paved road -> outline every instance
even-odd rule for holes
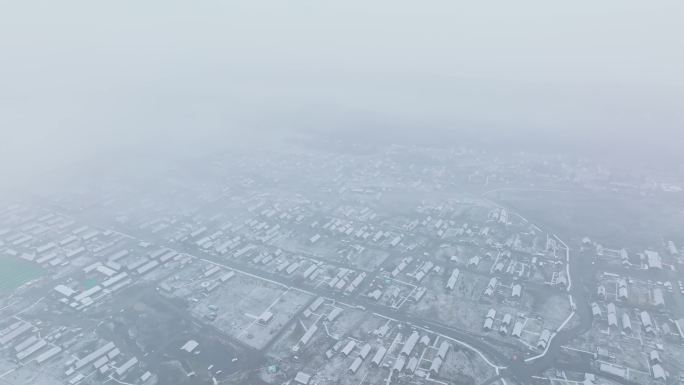
[[[249,266],[245,263],[202,251],[193,246],[170,242],[154,234],[143,232],[142,237],[146,241],[181,252],[236,270],[292,288],[307,292],[313,295],[326,297],[344,303],[363,306],[368,310],[381,316],[427,329],[471,346],[487,356],[494,365],[501,367],[510,366],[511,358],[501,352],[500,347],[504,346],[515,349],[520,349],[518,345],[506,344],[486,336],[481,336],[471,332],[446,325],[427,319],[410,315],[402,310],[378,304],[372,300],[358,294],[360,290],[356,290],[356,294],[351,296],[343,294],[324,285],[314,288],[281,275],[269,273]],[[115,222],[85,216],[81,213],[77,213],[82,221],[99,227],[112,229],[125,234],[131,233],[128,229]],[[369,282],[377,277],[377,273],[369,273],[364,282]],[[62,213],[66,215],[74,216],[74,214]],[[135,233],[142,233],[137,229]],[[354,268],[350,266],[343,266],[349,268]]]
[[[589,299],[593,288],[593,273],[587,274],[593,270],[591,263],[592,256],[578,251],[574,251],[568,247],[569,271],[569,278],[572,283],[568,292],[574,300],[579,323],[573,327],[564,329],[556,334],[544,355],[535,360],[527,362],[516,361],[500,374],[505,375],[509,374],[514,378],[520,380],[529,380],[531,376],[538,375],[549,369],[554,369],[570,370],[578,372],[586,372],[599,374],[616,382],[626,385],[638,385],[633,382],[620,377],[599,373],[592,367],[586,364],[565,364],[558,361],[564,354],[561,350],[562,346],[568,344],[578,336],[590,330],[592,326],[593,320]],[[518,212],[517,208],[489,199],[492,203],[508,209],[512,212]],[[542,221],[533,221],[543,226],[548,233],[552,227]],[[545,191],[556,191],[561,192],[560,190],[541,190]],[[499,189],[484,193],[488,194]]]
[[[277,274],[273,274],[253,268],[244,263],[202,251],[193,246],[170,242],[154,234],[144,233],[145,240],[166,247],[192,255],[196,257],[256,276],[289,287],[304,291],[317,296],[322,296],[346,303],[362,306],[378,315],[428,329],[442,335],[469,345],[489,358],[500,370],[498,376],[485,380],[484,384],[490,384],[504,377],[513,378],[522,383],[528,383],[532,377],[550,369],[559,367],[558,358],[563,354],[560,348],[591,327],[592,319],[587,293],[588,283],[583,281],[583,272],[590,268],[590,259],[575,254],[571,256],[570,276],[573,283],[570,292],[576,302],[576,312],[580,321],[578,325],[558,332],[550,343],[548,349],[536,359],[526,362],[522,358],[514,359],[501,352],[497,346],[506,346],[519,349],[516,345],[502,343],[491,338],[420,317],[413,316],[401,310],[378,304],[360,295],[347,296],[324,285],[313,288]],[[126,234],[129,229],[123,228],[120,224],[95,218],[80,218],[87,223],[91,223],[103,228],[115,229]],[[585,364],[566,368],[582,372],[591,372],[592,368]],[[369,282],[379,276],[374,272],[370,272],[364,282]],[[616,377],[614,380],[625,385],[633,385],[633,383]],[[500,206],[499,202],[493,202]],[[340,266],[350,268],[351,266]],[[514,208],[509,208],[514,212]]]

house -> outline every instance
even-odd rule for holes
[[[413,374],[417,368],[418,366],[418,357],[415,357],[415,356],[410,358],[405,368],[404,367],[404,372],[407,374]]]
[[[415,302],[421,302],[419,301],[423,298],[427,291],[427,288],[425,287],[418,287],[411,297],[411,301],[412,300]]]
[[[649,362],[652,364],[658,364],[662,362],[660,357],[658,351],[654,350],[651,350],[649,354]]]
[[[429,345],[430,343],[430,338],[427,334],[425,335],[424,335],[420,338],[419,343],[420,345],[424,346],[424,347]]]
[[[517,299],[521,297],[522,286],[521,285],[516,283],[512,287],[512,291],[511,296],[513,299]]]
[[[626,369],[622,367],[618,367],[611,364],[605,363],[600,363],[599,368],[600,371],[606,373],[622,378],[626,378]]]
[[[446,341],[442,341],[442,342],[439,347],[437,355],[443,359],[444,360],[449,350],[451,345]]]
[[[375,366],[380,366],[381,363],[388,349],[384,347],[380,347],[376,352],[372,359],[371,363]]]
[[[680,339],[684,339],[684,319],[679,319],[675,321],[675,326],[677,330],[680,337]]]
[[[662,270],[663,266],[662,265],[662,260],[658,252],[649,250],[646,250],[644,253],[646,257],[646,263],[649,269],[655,269]]]
[[[670,255],[678,255],[679,253],[678,249],[673,241],[668,241],[667,246]]]
[[[356,345],[356,342],[352,340],[345,345],[341,352],[344,356],[348,356],[353,350]]]
[[[631,320],[628,314],[627,313],[623,313],[622,320],[622,324],[623,330],[624,332],[629,334],[632,333],[632,329]]]
[[[299,340],[299,344],[303,346],[307,344],[311,339],[315,333],[318,329],[318,325],[314,324],[313,325],[309,327]]]
[[[608,313],[607,317],[608,325],[609,327],[616,328],[618,327],[618,323],[617,318],[615,313]]]
[[[483,328],[485,331],[489,331],[492,330],[493,324],[493,319],[491,318],[486,318],[484,322]]]
[[[651,368],[653,376],[653,378],[657,380],[661,380],[665,381],[666,379],[666,374],[663,368],[660,364],[654,364]]]
[[[447,289],[452,290],[454,289],[458,278],[460,273],[459,269],[455,268],[452,272],[451,275],[448,280],[446,287]]]
[[[326,317],[329,322],[332,322],[342,313],[343,309],[339,308],[334,308]]]
[[[650,315],[646,311],[642,311],[640,314],[640,319],[645,332],[648,334],[654,334],[653,325]]]
[[[401,356],[398,356],[393,366],[392,370],[395,372],[400,372],[404,368],[406,361],[404,356],[403,355],[399,355]]]
[[[561,273],[558,277],[556,282],[557,286],[565,288],[566,286],[567,288],[567,279],[566,275]]]
[[[597,291],[597,295],[599,299],[605,300],[607,296],[607,292],[605,286],[601,285],[599,285]]]
[[[625,279],[619,279],[617,282],[617,296],[618,300],[625,301],[629,299],[629,295],[627,285],[627,283]]]
[[[272,319],[273,319],[274,315],[273,313],[269,311],[266,311],[259,317],[258,322],[259,324],[264,325],[268,324]]]
[[[70,297],[76,293],[76,291],[71,288],[67,286],[61,284],[54,287],[54,290],[58,293],[65,297],[69,298]]]
[[[357,357],[352,363],[349,368],[349,371],[353,374],[355,374],[357,372],[361,365],[363,361],[364,360],[360,357]]]
[[[187,352],[188,353],[193,353],[195,350],[199,345],[199,343],[197,341],[193,340],[188,340],[181,348],[181,350],[183,350]]]
[[[654,288],[652,294],[652,304],[657,307],[664,306],[665,302],[662,290],[659,288]]]
[[[522,333],[523,329],[523,323],[520,321],[516,321],[516,322],[513,328],[511,335],[517,338],[521,338]]]
[[[312,376],[304,372],[300,371],[296,375],[294,379],[294,382],[301,385],[308,385],[310,382]]]
[[[544,329],[540,335],[539,339],[537,343],[537,347],[540,349],[545,349],[548,344],[549,341],[551,336],[551,332],[547,329]]]
[[[440,369],[442,365],[443,361],[440,357],[435,357],[437,358],[434,358],[430,366],[430,373],[433,375],[438,375]]]
[[[627,251],[628,250],[622,249],[620,251],[621,262],[622,260],[623,265],[625,265],[629,264],[629,255]]]
[[[371,351],[371,345],[367,343],[361,348],[361,350],[359,353],[359,357],[361,357],[364,361]]]
[[[496,277],[492,277],[488,283],[488,285],[484,293],[487,296],[491,296],[495,291],[497,286],[498,280],[498,278]]]
[[[419,336],[418,332],[414,331],[409,337],[405,343],[401,351],[401,355],[409,356],[413,350],[415,346],[419,340],[420,336]]]
[[[377,301],[378,300],[379,300],[382,295],[382,291],[378,289],[377,289],[372,292],[368,294],[368,297],[373,299]]]

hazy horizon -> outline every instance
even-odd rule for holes
[[[520,3],[387,2],[294,2],[256,1],[184,3],[180,2],[111,3],[23,1],[5,5],[0,20],[0,46],[4,58],[0,63],[0,123],[3,133],[2,168],[6,173],[21,167],[21,174],[58,164],[64,159],[85,159],[98,154],[125,156],[130,149],[167,152],[200,151],[245,137],[300,132],[365,140],[427,140],[436,132],[439,144],[481,142],[524,148],[535,142],[550,150],[603,152],[610,156],[682,160],[678,143],[684,139],[684,50],[683,3],[676,1],[647,2],[637,1],[577,2],[558,5],[540,1]]]
[[[144,1],[17,0],[0,7],[0,385],[246,385],[541,385],[552,384],[671,385],[684,382],[684,29],[684,0],[525,1],[291,0],[148,0]]]

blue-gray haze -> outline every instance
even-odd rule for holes
[[[649,158],[656,154],[677,160],[684,137],[684,4],[681,0],[519,1],[290,0],[162,1],[4,1],[0,5],[0,123],[3,185],[61,164],[102,156],[123,156],[133,148],[162,153],[202,150],[254,134],[302,131],[394,141],[454,142],[481,140],[492,145],[582,149],[623,156]]]

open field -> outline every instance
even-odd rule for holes
[[[210,306],[217,306],[217,317],[211,324],[231,336],[253,348],[260,349],[270,342],[275,336],[312,297],[297,290],[289,290],[274,284],[239,275],[198,302],[194,307],[192,311],[198,318],[203,319],[211,312]],[[267,312],[272,313],[272,318],[263,325],[258,318]]]
[[[25,283],[39,277],[43,274],[43,269],[34,264],[12,257],[0,256],[0,295],[8,293]]]
[[[587,235],[607,243],[622,245],[629,247],[660,243],[663,236],[668,239],[681,240],[682,235],[673,231],[684,226],[684,211],[681,204],[672,204],[659,198],[616,196],[610,192],[589,194],[581,192],[502,191],[491,194],[489,197],[529,216],[530,219],[548,227],[552,230],[577,239]]]

